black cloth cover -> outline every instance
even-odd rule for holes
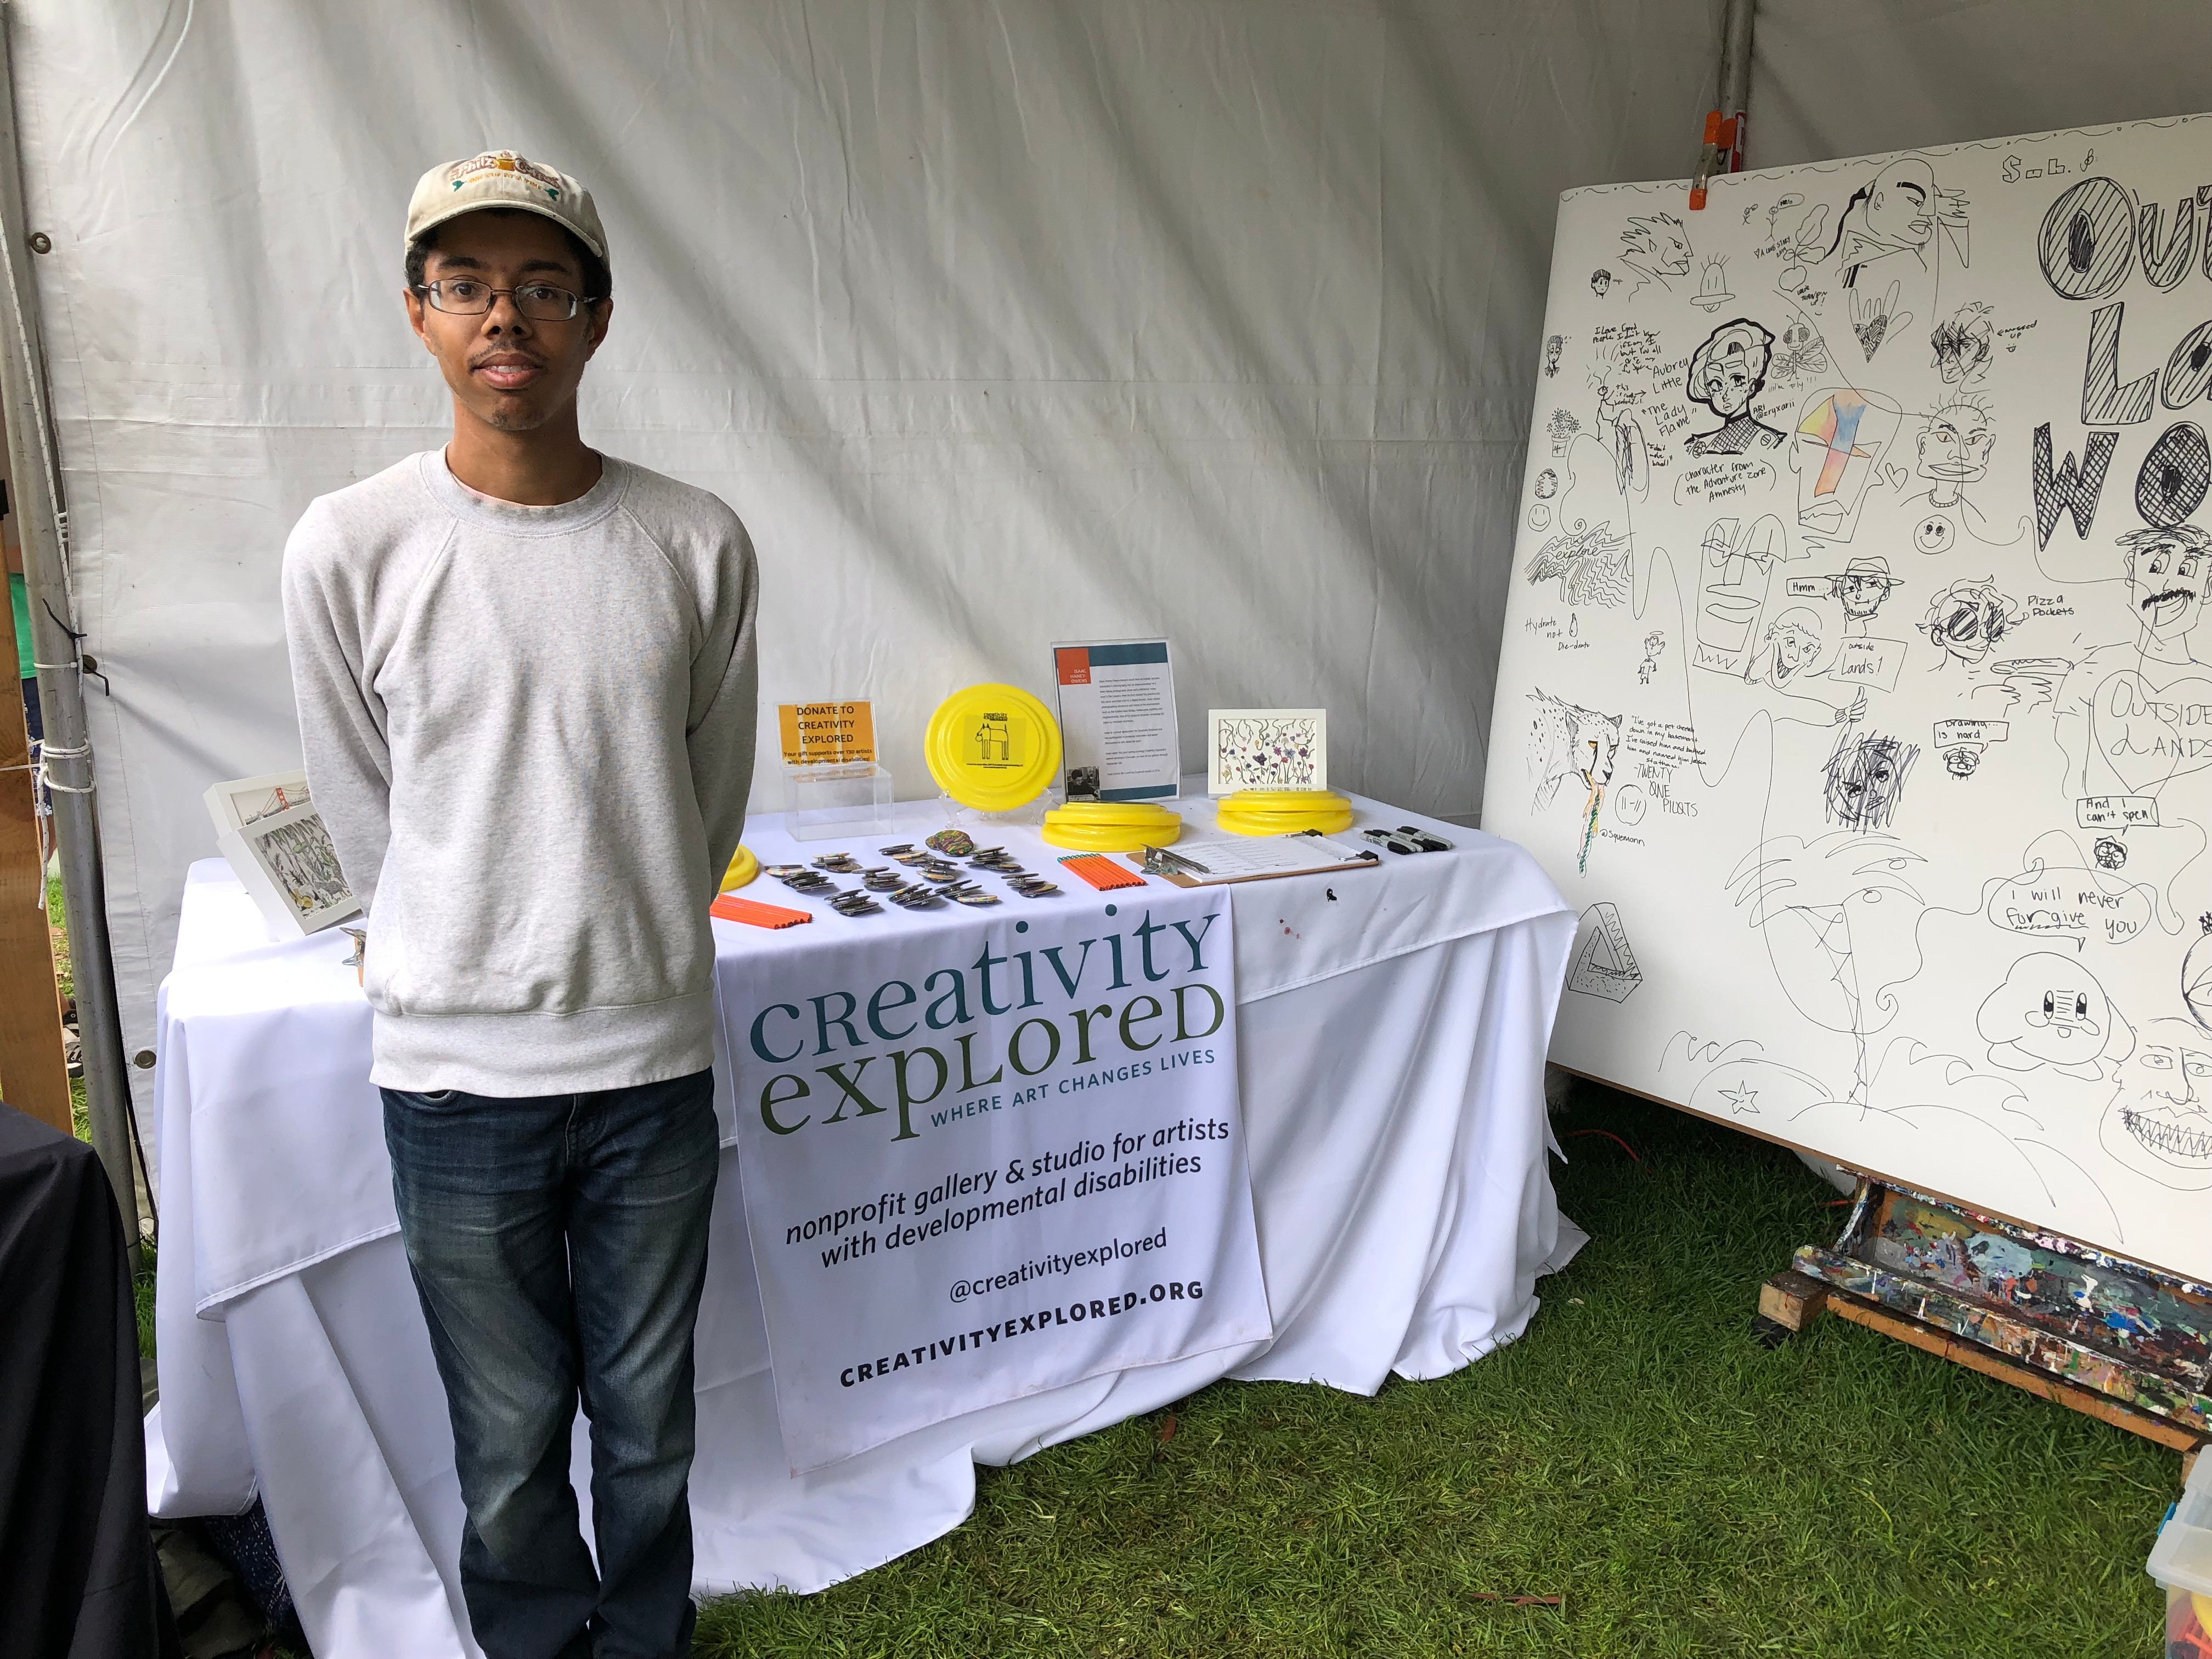
[[[90,1147],[0,1104],[0,1659],[149,1659],[157,1652],[154,1562],[147,1520],[136,1325],[121,1219],[105,1172]]]

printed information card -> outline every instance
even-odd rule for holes
[[[1111,801],[1170,799],[1180,793],[1180,747],[1169,645],[1164,641],[1059,644],[1054,649],[1067,796]]]

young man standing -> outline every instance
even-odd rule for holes
[[[408,210],[406,310],[453,392],[452,441],[310,504],[286,546],[283,593],[310,787],[369,922],[365,975],[400,1226],[448,1401],[465,1504],[460,1580],[477,1639],[490,1659],[618,1659],[686,1653],[693,1621],[688,1479],[694,1448],[693,1337],[719,1155],[711,1085],[713,949],[707,909],[739,839],[754,752],[756,568],[745,528],[716,497],[587,448],[578,434],[577,386],[611,322],[606,241],[592,198],[572,179],[504,150],[431,169]],[[591,1422],[595,1569],[568,1473],[578,1395]]]

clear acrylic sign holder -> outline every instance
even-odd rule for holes
[[[893,831],[893,775],[877,762],[783,763],[787,830],[795,840],[808,841],[887,835]]]

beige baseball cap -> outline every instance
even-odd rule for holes
[[[501,149],[434,167],[421,176],[410,198],[405,226],[408,245],[434,227],[467,212],[489,208],[514,208],[538,213],[574,233],[595,256],[610,264],[604,228],[589,191],[573,177],[532,161],[511,150]]]

